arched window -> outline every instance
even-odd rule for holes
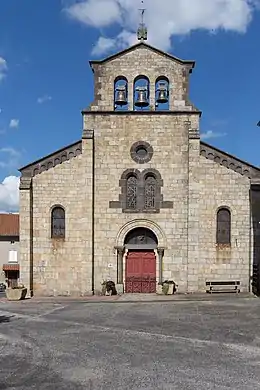
[[[152,176],[151,175],[147,175],[145,179],[144,186],[144,206],[145,210],[155,209],[156,207],[156,195],[157,183],[156,179]]]
[[[148,77],[142,75],[135,77],[134,84],[134,89],[133,87],[134,97],[133,101],[134,103],[134,110],[137,111],[150,110],[150,85]]]
[[[119,183],[121,190],[118,201],[109,201],[109,207],[116,209],[121,208],[124,213],[159,213],[161,208],[166,209],[173,209],[173,201],[165,201],[161,192],[163,185],[163,181],[161,175],[156,169],[150,168],[144,169],[141,173],[139,169],[131,168],[124,171],[121,176]]]
[[[51,237],[54,238],[65,238],[65,211],[62,206],[57,206],[53,208],[51,214]]]
[[[119,76],[115,79],[114,84],[114,110],[117,111],[124,111],[128,110],[128,81],[126,77],[123,76]]]
[[[127,178],[126,189],[126,208],[129,210],[135,210],[137,207],[137,180],[136,176],[132,175]]]
[[[217,227],[216,238],[217,244],[231,244],[231,214],[229,210],[225,207],[223,207],[218,210],[217,215]]]
[[[155,106],[156,110],[169,110],[169,82],[168,78],[164,76],[161,76],[156,79],[155,88]]]

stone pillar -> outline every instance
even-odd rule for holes
[[[32,225],[33,221],[32,208],[32,177],[24,177],[22,176],[20,180],[20,213],[19,211],[20,222],[20,281],[27,289],[27,297],[31,297],[33,294],[33,243],[32,231],[33,227]]]
[[[159,261],[159,284],[162,284],[163,280],[163,261],[164,249],[162,248],[158,248],[157,250]]]
[[[188,224],[187,247],[188,251],[187,274],[187,292],[195,292],[199,290],[199,272],[198,272],[200,261],[199,233],[200,205],[200,169],[199,161],[200,155],[200,147],[199,124],[194,121],[189,125],[189,151],[188,162],[189,166],[188,187]]]
[[[82,229],[81,233],[83,234],[82,239],[84,242],[86,239],[86,251],[84,255],[87,260],[84,267],[82,284],[84,282],[84,291],[94,294],[99,292],[100,284],[101,282],[99,273],[98,262],[95,255],[96,251],[95,228],[96,230],[95,221],[96,205],[94,204],[95,198],[95,156],[94,154],[95,150],[94,129],[86,129],[85,126],[93,124],[89,122],[91,118],[84,116],[84,127],[82,135],[82,157],[85,168],[83,172],[87,185],[84,186],[84,202],[79,204],[77,207],[77,211],[78,215],[84,215],[84,216],[88,222],[81,227]]]
[[[117,253],[117,258],[118,276],[118,284],[123,284],[123,261],[124,247],[116,247]]]

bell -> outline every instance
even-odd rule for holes
[[[147,88],[145,87],[140,87],[135,89],[138,93],[137,92],[137,97],[135,103],[136,106],[139,107],[147,107],[149,104],[149,102],[147,98]]]
[[[157,88],[158,95],[157,99],[157,103],[159,103],[163,104],[168,102],[168,92],[167,87],[165,83],[160,83],[159,86],[158,90]]]
[[[123,84],[123,86],[118,86],[116,89],[116,95],[115,104],[118,105],[122,106],[127,104],[126,92],[126,88]]]

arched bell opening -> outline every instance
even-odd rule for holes
[[[155,88],[155,109],[159,111],[162,110],[169,110],[169,79],[165,76],[161,76],[156,79]]]
[[[149,110],[150,108],[150,83],[148,77],[144,76],[145,75],[140,75],[135,78],[134,83],[134,100],[133,98],[134,106],[134,110],[136,111],[140,111]]]
[[[125,248],[130,249],[156,249],[158,245],[158,240],[154,232],[147,228],[143,227],[139,227],[129,231],[124,240],[124,244]]]
[[[114,84],[114,110],[117,111],[124,111],[128,110],[128,81],[126,77],[123,76],[119,76],[115,79]]]

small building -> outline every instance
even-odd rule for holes
[[[0,267],[1,271],[0,276],[0,282],[5,282],[9,286],[16,286],[18,282],[19,278],[19,214],[6,214],[2,213],[4,214],[0,214]]]
[[[94,99],[91,105],[82,111],[83,126],[81,139],[26,166],[21,169],[20,199],[21,281],[33,295],[82,295],[100,292],[102,281],[109,279],[120,285],[120,289],[128,293],[154,293],[164,280],[171,279],[175,281],[180,292],[205,292],[208,281],[239,281],[241,291],[251,291],[253,271],[258,272],[260,240],[260,168],[200,140],[200,119],[202,112],[190,101],[189,90],[190,76],[195,67],[195,61],[180,59],[147,44],[143,33],[143,39],[132,47],[99,61],[89,61],[94,77]]]

